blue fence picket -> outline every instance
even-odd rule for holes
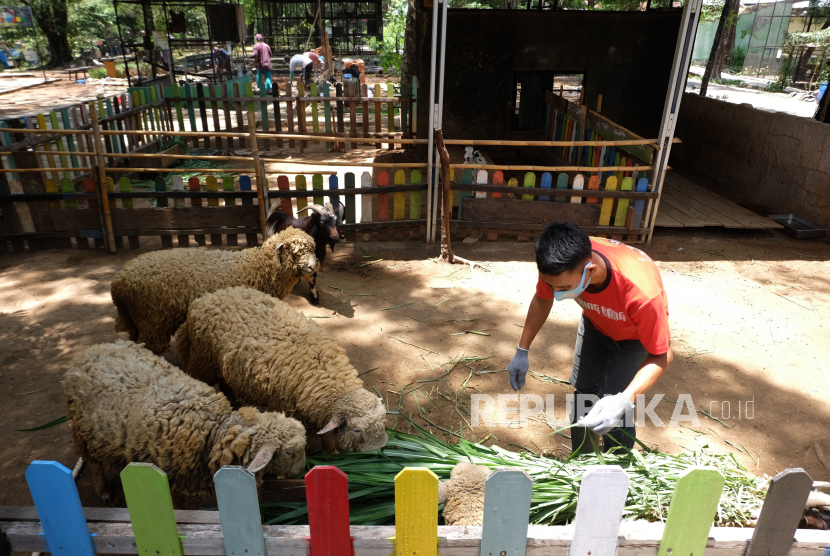
[[[551,189],[552,181],[552,176],[550,172],[546,172],[542,174],[541,181],[541,188],[547,189]],[[546,195],[538,198],[539,201],[548,202],[550,201],[550,196]]]
[[[215,488],[226,555],[266,556],[265,540],[263,536],[255,476],[245,468],[237,466],[225,466],[214,474]]]
[[[337,175],[331,175],[329,178],[329,189],[339,189],[339,181]],[[339,196],[337,195],[330,195],[329,199],[334,209],[337,209],[340,203]]]
[[[480,556],[525,556],[532,489],[532,481],[525,471],[519,470],[497,470],[490,474],[486,480],[483,518],[482,539],[480,549]]]
[[[355,196],[350,195],[345,197],[345,221],[348,223],[356,223],[356,209]],[[355,174],[350,172],[345,174],[345,189],[355,189]]]
[[[644,200],[638,200],[634,202],[635,215],[634,218],[634,227],[640,227],[642,219],[645,202]],[[647,178],[641,178],[637,181],[636,190],[638,192],[645,192],[648,186],[648,182]]]
[[[94,555],[96,553],[83,511],[74,478],[70,469],[57,462],[36,460],[31,463],[25,473],[26,478],[45,535],[46,545],[43,552],[49,552],[56,556]]]

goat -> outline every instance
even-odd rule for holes
[[[318,268],[325,261],[327,244],[332,251],[341,237],[336,226],[343,221],[340,216],[341,210],[336,217],[330,205],[326,207],[314,204],[301,209],[298,213],[309,209],[309,215],[302,219],[293,217],[271,207],[266,222],[267,233],[269,237],[290,227],[298,229],[303,231],[315,240],[315,255],[318,261]],[[319,272],[315,271],[312,275],[302,277],[310,284],[310,302],[315,305],[319,305],[319,295],[316,289],[316,283]]]

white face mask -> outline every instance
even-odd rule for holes
[[[585,289],[589,286],[591,279],[589,276],[587,282],[585,280],[588,267],[593,263],[589,262],[586,265],[583,271],[580,283],[575,289],[567,291],[554,291],[554,297],[556,301],[562,301],[570,299],[574,299],[583,293]]]

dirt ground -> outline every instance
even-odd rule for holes
[[[652,245],[642,248],[659,264],[668,295],[675,361],[649,395],[660,394],[671,400],[690,393],[699,413],[700,425],[659,428],[650,423],[639,429],[638,437],[651,446],[672,454],[703,447],[731,451],[751,472],[773,474],[788,467],[803,467],[816,480],[830,480],[809,445],[830,430],[830,364],[827,357],[830,343],[830,241],[796,241],[778,232],[700,231],[657,231]],[[369,388],[375,388],[396,412],[401,388],[416,381],[440,380],[420,383],[423,396],[406,393],[399,415],[388,416],[388,426],[409,431],[405,416],[452,441],[458,435],[511,449],[565,455],[570,442],[562,436],[550,436],[552,429],[539,414],[523,428],[515,423],[472,429],[459,424],[471,417],[455,408],[456,392],[465,383],[470,393],[512,394],[505,369],[512,356],[536,282],[532,242],[496,242],[455,248],[462,256],[485,262],[493,272],[435,263],[436,247],[415,243],[376,242],[338,245],[320,279],[321,306],[310,306],[305,282],[286,300],[339,340]],[[0,256],[0,426],[4,457],[0,461],[0,505],[31,505],[23,471],[33,459],[55,459],[72,468],[75,460],[67,423],[37,432],[20,432],[66,415],[60,381],[69,361],[87,346],[118,339],[108,285],[122,264],[159,244],[142,239],[142,249],[109,255],[102,252],[56,251]],[[565,417],[565,396],[572,388],[559,382],[569,377],[580,310],[574,302],[556,304],[550,318],[531,348],[530,361],[538,379],[529,375],[522,394],[554,395],[555,407],[548,415],[550,424]],[[98,505],[87,471],[78,480],[84,505]],[[661,401],[655,413],[668,423],[674,405]],[[444,365],[461,356],[490,358]],[[823,439],[824,451],[830,454],[830,438]],[[721,421],[704,416],[705,410]]]

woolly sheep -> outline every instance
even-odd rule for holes
[[[438,500],[439,504],[444,503],[443,515],[446,525],[482,525],[483,519],[485,487],[485,481],[490,472],[487,467],[464,462],[460,462],[454,466],[451,472],[450,479],[439,483]]]
[[[383,447],[388,439],[384,424],[386,411],[381,399],[365,390],[345,352],[334,339],[305,316],[282,301],[248,288],[233,286],[204,296],[191,304],[185,323],[176,334],[176,348],[185,369],[192,376],[210,384],[223,383],[239,398],[297,418],[311,431],[320,431],[326,451],[371,451]]]
[[[168,349],[171,337],[184,321],[189,303],[202,295],[229,286],[246,285],[278,298],[285,298],[302,276],[317,272],[318,262],[314,254],[315,246],[313,239],[301,230],[288,229],[270,238],[259,248],[251,248],[240,251],[185,249],[177,249],[147,253],[128,262],[116,275],[111,285],[111,295],[117,310],[116,331],[128,331],[130,340],[142,343],[155,354],[162,354]]]
[[[188,376],[163,358],[132,342],[120,340],[115,343],[91,346],[72,362],[64,378],[63,386],[77,454],[90,464],[97,494],[106,502],[110,497],[106,474],[119,473],[130,462],[151,462],[166,472],[173,495],[206,498],[213,494],[213,474],[224,465],[242,465],[255,474],[260,485],[263,474],[296,475],[305,468],[305,430],[299,422],[280,413],[262,413],[250,406],[234,411],[226,397],[211,387]]]

